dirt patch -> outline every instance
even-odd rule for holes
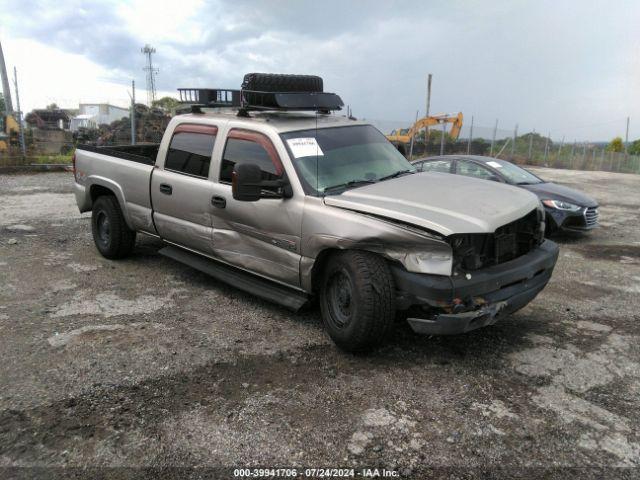
[[[119,261],[105,260],[95,250],[87,217],[79,215],[73,201],[70,173],[41,175],[3,178],[0,239],[0,466],[42,465],[42,478],[71,476],[100,478],[103,471],[90,468],[112,466],[123,479],[141,471],[132,469],[150,465],[163,469],[147,476],[152,479],[175,469],[174,478],[185,478],[190,472],[178,468],[229,466],[379,466],[401,470],[403,478],[483,478],[500,468],[504,477],[599,478],[615,476],[634,478],[630,466],[640,466],[640,388],[638,339],[640,335],[640,228],[612,213],[616,223],[560,243],[560,257],[549,286],[528,306],[488,328],[452,337],[421,337],[400,323],[384,348],[368,356],[351,356],[338,351],[323,331],[317,309],[295,315],[156,254],[162,243],[140,235],[133,256]],[[603,203],[624,196],[625,202],[634,203],[640,177],[583,172],[574,179],[577,186]],[[575,178],[573,173],[547,170],[544,178]],[[34,469],[5,476],[27,478],[39,477]],[[233,470],[211,474],[211,478],[231,478]],[[6,226],[32,226],[34,236],[24,228],[7,231]]]
[[[581,254],[584,258],[600,260],[615,260],[620,261],[625,258],[640,259],[640,245],[634,245],[622,244],[618,245],[606,244],[594,244],[586,243],[584,244],[575,244],[571,246],[571,249]]]

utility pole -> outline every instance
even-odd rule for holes
[[[496,119],[495,125],[494,127],[491,145],[490,150],[490,156],[493,156],[493,153],[495,141],[497,130],[498,123],[498,119]]]
[[[431,88],[432,82],[432,73],[428,74],[427,85],[426,109],[426,117],[429,117],[430,113]],[[425,127],[425,154],[426,150],[429,136],[429,127],[428,123]]]
[[[22,155],[23,159],[26,157],[26,148],[24,134],[24,129],[22,123],[22,113],[20,109],[20,103],[18,85],[17,74],[17,70],[14,65],[14,86],[16,97],[17,112],[16,112],[18,127],[19,125],[19,135]]]
[[[473,134],[474,118],[472,115],[471,120],[471,121],[469,137],[467,145],[467,154],[470,154],[470,148],[472,140]]]
[[[130,95],[131,99],[130,117],[131,131],[131,141],[132,145],[136,145],[136,131],[137,131],[136,127],[135,106],[135,82],[136,81],[132,80],[132,94]]]
[[[515,127],[513,137],[513,141],[511,147],[511,160],[513,160],[515,153],[515,149],[516,141],[518,130],[518,124],[516,124]]]
[[[147,58],[147,66],[143,69],[147,74],[147,98],[148,106],[151,107],[156,98],[155,77],[159,70],[153,67],[152,58],[152,54],[156,53],[156,49],[147,44],[140,50]]]
[[[0,42],[0,74],[2,85],[2,91],[4,99],[5,105],[5,111],[6,115],[10,115],[13,113],[13,109],[9,84],[4,58],[2,47]]]
[[[440,151],[440,155],[444,155],[444,146],[446,131],[446,122],[443,121],[442,124],[441,140]]]
[[[626,132],[625,137],[624,152],[624,156],[625,162],[626,162],[628,155],[628,139],[629,129],[630,117],[627,117],[626,122]]]

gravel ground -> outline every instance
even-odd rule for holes
[[[316,309],[297,315],[233,289],[157,254],[160,242],[140,236],[134,256],[118,262],[103,259],[93,247],[88,216],[78,214],[71,191],[71,173],[0,176],[0,462],[6,475],[24,478],[90,470],[63,470],[58,467],[111,467],[110,473],[127,477],[130,468],[201,467],[240,466],[383,467],[397,469],[403,477],[460,477],[509,476],[524,472],[560,477],[576,471],[582,477],[637,477],[640,464],[640,357],[639,353],[640,287],[640,175],[537,169],[542,177],[579,188],[600,200],[602,227],[588,235],[559,238],[560,258],[550,284],[529,306],[494,326],[456,337],[422,337],[398,327],[385,348],[370,356],[353,356],[339,352],[324,334]],[[180,478],[193,470],[178,470]],[[232,476],[223,470],[212,476]]]

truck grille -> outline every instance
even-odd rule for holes
[[[537,208],[520,219],[500,227],[493,234],[454,234],[447,238],[452,247],[454,255],[454,266],[464,271],[470,271],[506,262],[526,254],[542,243],[543,237],[541,226],[543,214]]]
[[[585,209],[584,215],[585,219],[586,227],[593,227],[597,225],[598,223],[598,207],[587,207],[589,208]]]

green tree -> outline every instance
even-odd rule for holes
[[[611,141],[607,147],[607,150],[611,152],[621,152],[624,150],[624,146],[622,138],[618,136],[619,137],[616,137]]]
[[[165,96],[161,98],[154,101],[152,105],[154,107],[159,108],[167,112],[173,112],[180,104],[179,100],[172,97]]]
[[[60,109],[59,108],[59,107],[55,102],[50,104],[46,107],[47,110],[51,110],[51,111]]]
[[[638,139],[631,143],[629,147],[628,152],[633,155],[640,155],[640,139]]]

